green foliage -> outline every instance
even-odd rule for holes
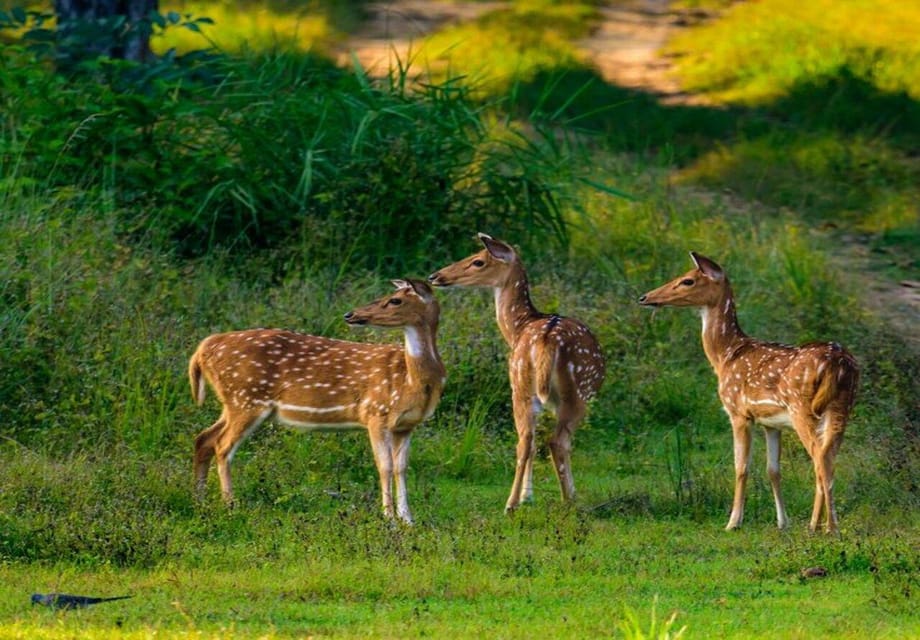
[[[329,52],[340,43],[345,33],[359,25],[365,14],[364,6],[368,0],[257,0],[209,2],[198,0],[168,0],[160,3],[161,11],[178,13],[182,15],[207,16],[210,22],[194,30],[170,29],[156,35],[152,44],[154,50],[163,53],[173,49],[181,54],[200,49],[206,43],[225,53],[279,49],[304,52]]]
[[[7,90],[6,134],[0,140],[0,165],[15,166],[19,157],[29,161],[16,171],[54,187],[72,184],[94,185],[105,189],[122,212],[121,229],[184,255],[201,255],[216,247],[232,247],[236,252],[273,247],[315,262],[402,270],[424,256],[442,256],[473,228],[488,228],[523,238],[566,238],[551,176],[565,161],[559,150],[508,132],[495,134],[461,87],[453,83],[408,89],[402,76],[381,88],[359,73],[348,74],[317,58],[277,52],[244,60],[199,54],[175,60],[168,57],[147,68],[105,59],[86,63],[73,79],[28,68],[14,56],[1,74]]]
[[[153,566],[171,554],[171,538],[175,533],[175,519],[181,512],[190,513],[190,497],[183,482],[162,475],[176,472],[136,460],[129,465],[108,465],[91,453],[78,453],[53,461],[24,448],[19,448],[6,466],[4,484],[8,497],[4,502],[2,513],[4,524],[0,533],[0,552],[5,557],[33,561],[55,561],[68,557],[73,563],[90,565],[111,564],[119,566]],[[116,452],[116,458],[126,462],[131,456]]]

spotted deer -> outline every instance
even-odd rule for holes
[[[210,335],[201,342],[188,364],[192,395],[199,405],[204,402],[207,381],[224,407],[218,420],[196,437],[194,456],[195,475],[199,494],[203,492],[211,459],[216,458],[223,498],[233,503],[230,463],[238,446],[264,421],[270,419],[303,430],[367,429],[380,481],[384,515],[412,523],[406,491],[406,473],[412,429],[432,415],[440,399],[446,377],[435,340],[439,321],[439,305],[428,283],[416,280],[395,280],[396,291],[366,306],[344,314],[345,321],[352,325],[404,328],[405,346],[359,343],[272,329],[256,329]],[[395,511],[392,490],[394,477],[397,497]]]
[[[573,500],[575,492],[570,460],[572,436],[585,414],[588,401],[597,393],[605,377],[605,360],[597,341],[588,328],[577,319],[539,312],[531,301],[527,275],[523,264],[512,246],[479,232],[478,237],[485,249],[429,275],[429,282],[438,287],[458,286],[463,287],[480,286],[493,288],[498,326],[510,349],[509,372],[515,425],[518,435],[516,471],[505,512],[516,510],[522,501],[531,500],[533,492],[532,471],[536,452],[535,433],[537,417],[544,408],[554,410],[557,420],[549,445],[552,460],[560,485],[563,500]]]
[[[816,530],[823,508],[825,516],[824,528],[828,532],[836,532],[838,525],[833,496],[834,463],[855,398],[859,374],[857,364],[852,355],[835,342],[817,342],[793,346],[761,341],[747,336],[739,327],[731,286],[723,269],[709,258],[690,252],[696,268],[639,298],[639,303],[648,306],[698,307],[701,311],[703,348],[718,378],[718,393],[732,426],[734,445],[735,486],[732,510],[726,529],[735,529],[742,525],[746,485],[751,459],[751,427],[755,422],[763,426],[766,438],[767,470],[774,498],[779,529],[787,527],[788,521],[780,490],[781,429],[793,428],[813,461],[816,486],[810,529]]]

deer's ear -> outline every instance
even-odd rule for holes
[[[478,237],[485,247],[494,258],[504,262],[510,262],[514,260],[515,256],[515,252],[511,246],[484,233],[479,233]]]
[[[412,286],[411,284],[405,280],[399,279],[395,279],[391,281],[396,289],[401,289]]]
[[[724,271],[716,262],[698,253],[691,251],[690,255],[697,268],[705,275],[715,281],[721,281],[724,277]]]
[[[424,302],[429,302],[433,299],[434,295],[432,288],[425,282],[417,279],[407,279],[405,282],[421,297]]]

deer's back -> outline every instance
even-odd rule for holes
[[[270,401],[284,404],[319,406],[333,402],[344,406],[365,395],[372,380],[390,380],[405,376],[405,366],[402,348],[391,345],[359,343],[274,329],[256,329],[211,335],[202,342],[197,352],[203,372],[224,403],[261,405]]]
[[[771,411],[771,406],[781,407],[785,410],[810,412],[820,414],[828,402],[837,398],[840,405],[848,410],[853,401],[858,370],[854,357],[836,342],[815,342],[794,346],[748,339],[734,350],[719,373],[719,393],[726,407],[737,412],[749,413],[756,417]],[[828,398],[818,398],[823,392]]]
[[[606,371],[605,357],[596,339],[588,327],[577,319],[554,315],[545,315],[528,322],[519,333],[511,354],[512,376],[516,365],[525,373],[531,373],[540,396],[540,379],[553,383],[555,392],[566,392],[562,387],[571,387],[570,391],[577,394],[580,399],[586,401],[595,395],[603,383]]]

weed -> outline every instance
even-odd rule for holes
[[[656,595],[652,605],[650,621],[647,630],[641,623],[637,614],[629,608],[625,608],[623,620],[617,625],[626,640],[676,640],[682,637],[687,628],[685,624],[680,629],[673,630],[679,612],[674,612],[663,621],[659,620],[657,616],[658,596]]]

